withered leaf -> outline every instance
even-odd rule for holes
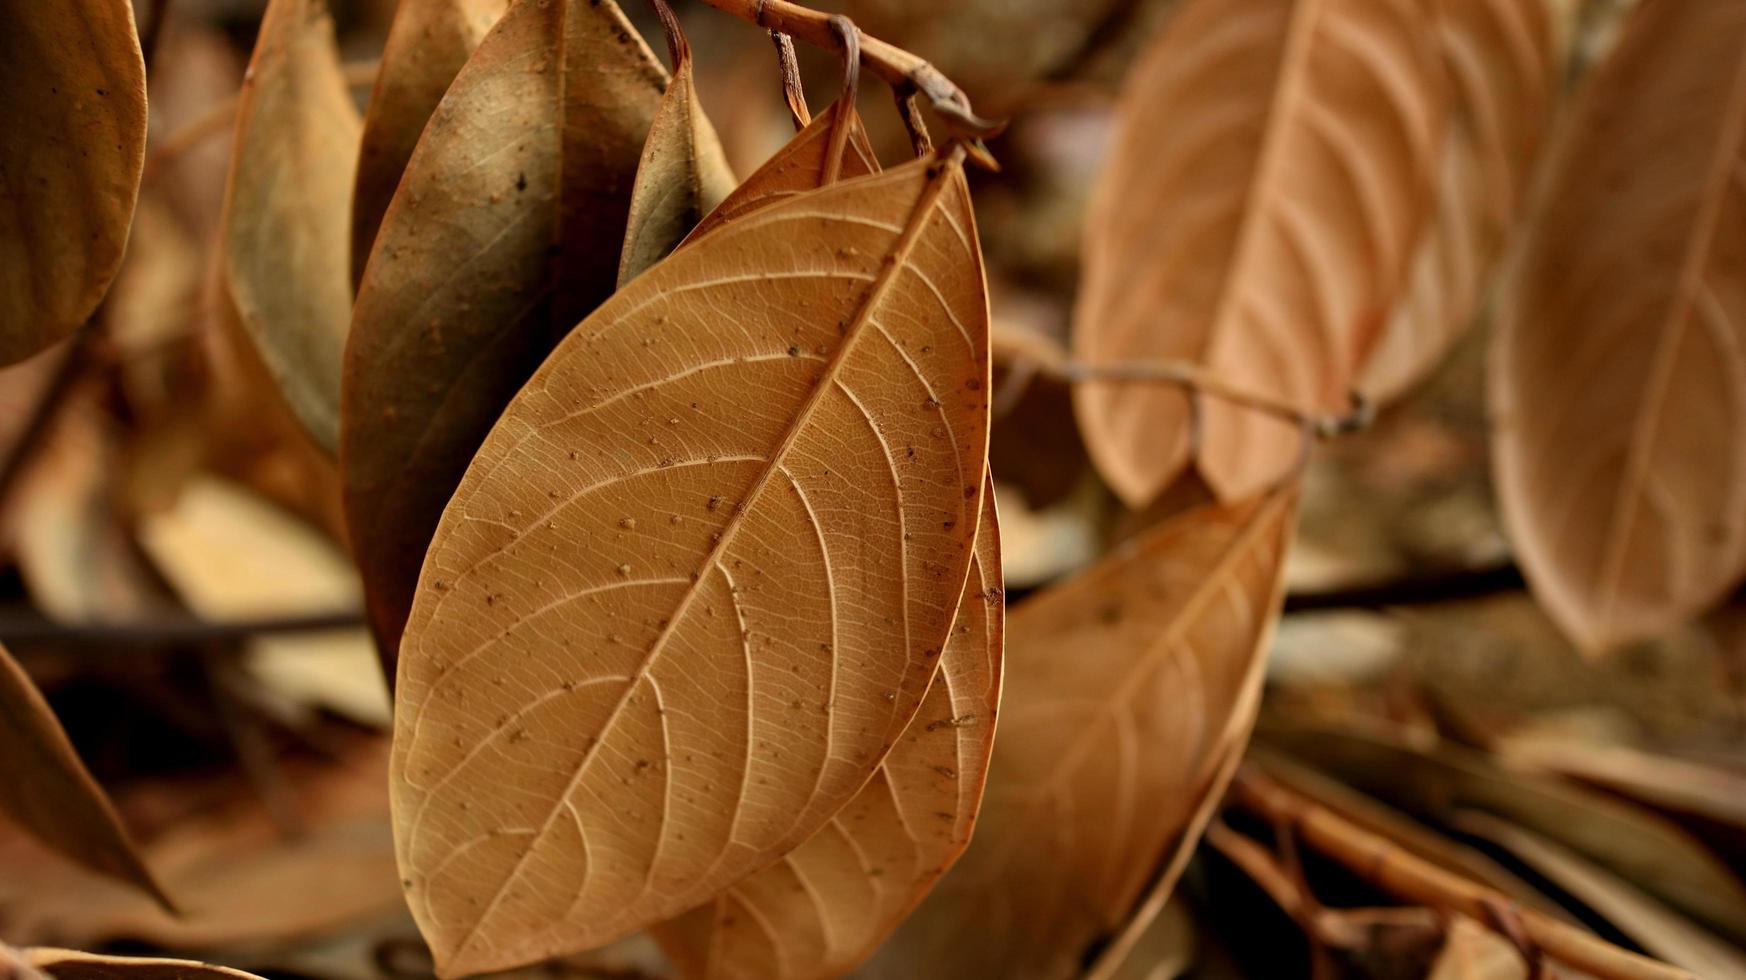
[[[1454,915],[1447,929],[1445,942],[1426,980],[1530,980],[1528,968],[1519,951],[1502,935],[1465,916]]]
[[[409,610],[424,553],[444,507],[491,425],[555,344],[614,289],[630,198],[643,141],[660,103],[666,73],[612,0],[521,1],[498,22],[462,69],[422,136],[385,216],[360,288],[345,356],[341,459],[348,523],[377,639],[391,657]]]
[[[716,980],[795,980],[844,976],[868,956],[959,857],[969,840],[982,796],[1000,698],[1003,618],[999,541],[991,488],[985,488],[976,552],[936,676],[914,719],[862,791],[804,844],[768,868],[679,919],[655,928],[656,937],[685,975]]]
[[[1435,5],[1437,37],[1452,103],[1437,181],[1436,210],[1417,247],[1408,282],[1359,381],[1361,389],[1373,400],[1392,400],[1424,377],[1440,362],[1479,312],[1492,272],[1523,210],[1539,149],[1552,120],[1563,67],[1562,31],[1551,3],[1514,0],[1444,0]]]
[[[1253,711],[1266,644],[1277,615],[1297,493],[1289,488],[1237,506],[1207,505],[1172,518],[1066,583],[1018,607],[1012,616],[1002,717],[976,837],[958,864],[870,962],[870,977],[1068,977],[1078,969],[1081,955],[1097,937],[1121,927],[1166,850],[1184,831],[1211,775],[1225,757],[1246,703]]]
[[[1401,286],[1432,199],[1432,177],[1441,159],[1443,104],[1430,5],[1419,0],[1291,0],[1190,0],[1135,69],[1123,93],[1112,154],[1095,191],[1085,231],[1084,262],[1074,324],[1074,354],[1094,365],[1165,359],[1193,362],[1229,386],[1282,399],[1310,411],[1344,412],[1353,380]],[[1078,386],[1074,400],[1089,452],[1110,486],[1132,506],[1144,505],[1164,489],[1189,462],[1195,413],[1186,392],[1160,385],[1104,384]],[[1282,477],[1302,451],[1300,429],[1274,417],[1203,395],[1197,468],[1222,501],[1241,500]]]
[[[836,103],[815,118],[720,203],[690,233],[684,241],[695,241],[707,232],[735,218],[804,191],[815,189],[837,179],[845,179],[877,172],[880,168],[858,113],[851,104]],[[840,145],[840,154],[835,161],[836,178],[830,178],[833,148]],[[838,134],[844,126],[848,132]]]
[[[392,773],[398,853],[411,907],[444,976],[506,966],[603,943],[695,907],[804,842],[858,792],[918,709],[960,597],[982,500],[988,411],[987,300],[960,149],[795,197],[723,226],[632,282],[562,341],[492,430],[445,513],[429,552],[402,648]]]
[[[447,89],[483,37],[508,8],[511,0],[407,0],[398,4],[384,46],[377,78],[364,119],[351,214],[351,267],[353,284],[360,282],[377,230],[420,136]]]
[[[690,49],[675,21],[667,26],[675,65],[644,144],[632,191],[617,280],[620,287],[671,252],[704,217],[735,189],[735,180],[720,143],[703,110],[695,85]],[[668,18],[671,10],[660,7]]]
[[[1457,814],[1454,827],[1500,846],[1597,913],[1651,955],[1704,977],[1746,977],[1746,953],[1708,932],[1630,884],[1554,842],[1514,824],[1480,812],[1469,812]]]
[[[341,357],[351,316],[351,288],[347,269],[349,208],[361,123],[342,74],[326,0],[269,0],[239,102],[235,140],[225,200],[223,253],[229,286],[244,325],[293,410],[318,444],[331,451],[337,443]]]
[[[141,889],[169,909],[171,903],[145,865],[109,799],[84,766],[55,715],[30,678],[4,647],[0,647],[0,774],[0,810],[22,828],[72,861]]]
[[[31,0],[0,0],[0,119],[0,306],[0,366],[32,356],[70,333],[92,314],[119,268],[128,236],[143,169],[147,119],[144,68],[131,4],[123,0],[96,0],[84,3],[42,3]]]
[[[21,950],[21,958],[25,964],[53,980],[262,980],[254,974],[226,967],[179,959],[115,956],[60,949],[39,947]]]
[[[1746,213],[1740,174],[1746,158],[1746,66],[1737,55],[1746,41],[1746,7],[1725,3],[1642,5],[1629,17],[1615,51],[1590,78],[1548,175],[1549,193],[1526,244],[1514,292],[1503,302],[1488,384],[1496,427],[1493,449],[1503,516],[1529,582],[1554,621],[1580,646],[1595,651],[1664,631],[1728,594],[1746,571]]]

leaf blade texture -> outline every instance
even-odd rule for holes
[[[510,6],[510,0],[409,0],[398,5],[385,42],[375,86],[365,113],[352,205],[352,283],[358,285],[382,219],[424,127],[457,74],[488,31]]]
[[[597,945],[692,908],[800,844],[856,794],[920,705],[966,578],[983,487],[988,409],[987,299],[960,151],[794,197],[727,225],[636,279],[566,338],[506,412],[453,497],[428,556],[402,650],[392,775],[397,847],[411,907],[446,976]]]
[[[1319,0],[1193,0],[1177,15],[1131,74],[1118,109],[1115,144],[1093,195],[1084,235],[1084,262],[1074,318],[1073,353],[1094,365],[1165,359],[1193,362],[1230,386],[1288,401],[1307,412],[1345,412],[1351,383],[1395,297],[1431,202],[1431,182],[1442,140],[1441,81],[1427,5],[1411,0],[1336,3]],[[1074,404],[1090,455],[1108,484],[1133,507],[1147,504],[1189,464],[1195,413],[1183,391],[1158,385],[1078,386]],[[1239,502],[1283,478],[1301,451],[1301,432],[1287,422],[1208,397],[1199,400],[1200,448],[1193,463],[1222,501]]]
[[[1001,722],[976,836],[960,862],[868,964],[868,977],[944,978],[964,976],[1065,977],[1077,974],[1081,954],[1098,936],[1119,930],[1172,841],[1191,820],[1204,783],[1229,753],[1229,730],[1256,695],[1258,661],[1281,602],[1283,559],[1293,525],[1296,492],[1288,490],[1235,506],[1206,505],[1170,520],[1079,575],[1018,607],[1011,618]]]
[[[341,448],[347,522],[364,581],[372,624],[385,654],[392,655],[411,604],[420,563],[445,504],[493,422],[558,340],[613,291],[632,187],[645,135],[660,103],[666,73],[615,3],[521,1],[496,24],[460,72],[421,138],[385,216],[360,288],[345,356]]]
[[[1405,289],[1361,375],[1360,388],[1374,401],[1395,399],[1431,372],[1479,314],[1492,275],[1523,213],[1543,139],[1552,122],[1559,93],[1565,46],[1551,5],[1510,0],[1452,0],[1436,7],[1438,45],[1449,83],[1450,115],[1437,183],[1435,215],[1421,236]]]
[[[1705,3],[1677,12],[1652,4],[1633,12],[1612,55],[1591,75],[1548,173],[1548,191],[1502,314],[1487,378],[1494,424],[1493,454],[1504,521],[1532,589],[1559,627],[1583,649],[1598,651],[1663,631],[1724,597],[1746,574],[1746,363],[1738,346],[1746,332],[1746,238],[1737,219],[1746,200],[1739,187],[1746,119],[1746,73],[1735,54],[1746,38],[1746,12],[1734,5]]]
[[[712,902],[655,929],[655,935],[684,975],[722,980],[792,980],[845,976],[870,955],[955,861],[971,838],[993,745],[1000,694],[1004,616],[998,536],[991,488],[987,486],[972,566],[934,682],[905,733],[860,793],[804,844],[767,869],[733,886]]]
[[[71,333],[92,314],[118,270],[129,233],[142,174],[147,122],[144,67],[130,3],[115,0],[78,4],[44,4],[21,0],[0,3],[0,98],[0,201],[0,306],[0,367],[24,360]]]
[[[351,317],[352,294],[347,266],[349,208],[362,123],[348,91],[339,60],[332,20],[325,0],[269,0],[239,100],[234,145],[225,196],[223,246],[225,274],[241,320],[289,405],[317,444],[331,453],[338,439],[341,358]]]
[[[0,807],[14,823],[77,864],[139,888],[167,908],[174,908],[144,862],[105,792],[90,775],[41,693],[9,652],[0,646],[0,769],[9,775],[0,785]]]

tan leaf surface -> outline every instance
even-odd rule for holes
[[[89,774],[42,694],[4,647],[0,647],[0,774],[0,812],[65,857],[95,871],[129,883],[150,894],[167,908],[171,903],[148,870],[104,791]]]
[[[1535,593],[1561,628],[1585,649],[1600,649],[1660,633],[1730,593],[1746,571],[1746,236],[1746,59],[1746,6],[1724,1],[1685,5],[1644,4],[1633,13],[1613,54],[1591,77],[1549,175],[1549,193],[1523,256],[1516,288],[1504,304],[1488,383],[1496,426],[1494,456],[1505,523]]]
[[[988,418],[987,299],[960,151],[794,197],[724,226],[623,289],[563,341],[505,413],[454,496],[431,547],[401,653],[393,777],[397,846],[411,906],[445,976],[503,966],[602,943],[693,908],[802,843],[858,792],[918,709],[961,594],[981,503]]]
[[[187,960],[158,958],[113,956],[51,948],[33,948],[21,951],[24,962],[54,980],[227,980],[261,980],[256,975],[235,969]]]
[[[227,278],[241,318],[286,399],[317,443],[331,451],[337,443],[341,357],[351,316],[351,291],[347,268],[349,204],[362,124],[343,77],[326,0],[269,0],[239,102],[235,143],[226,193],[223,250]]]
[[[1454,826],[1497,844],[1603,917],[1649,954],[1706,978],[1746,977],[1746,952],[1723,941],[1630,884],[1546,838],[1508,822],[1480,812],[1458,814]]]
[[[737,217],[804,191],[825,185],[835,132],[839,124],[849,126],[848,132],[842,136],[842,153],[837,162],[837,177],[845,179],[877,172],[880,168],[859,114],[850,106],[845,114],[840,103],[833,103],[734,190],[690,232],[685,241],[695,241],[707,232]]]
[[[1093,198],[1084,236],[1084,263],[1074,325],[1074,354],[1094,364],[1164,359],[1192,361],[1226,384],[1316,411],[1344,412],[1353,378],[1399,291],[1432,201],[1432,180],[1441,154],[1443,99],[1429,3],[1418,0],[1190,0],[1131,75],[1119,108],[1115,144]],[[1160,385],[1100,384],[1077,387],[1074,400],[1089,452],[1110,486],[1132,506],[1145,505],[1190,463],[1192,412],[1182,390]],[[1198,469],[1223,501],[1241,500],[1283,477],[1303,449],[1301,432],[1290,423],[1216,399],[1201,397]]]
[[[0,0],[0,163],[0,366],[24,360],[69,334],[93,312],[119,268],[128,236],[143,169],[147,121],[144,68],[131,5],[125,0],[95,0],[83,3],[43,3],[36,0]]]
[[[794,980],[843,976],[862,962],[950,868],[969,841],[982,796],[1000,699],[1004,609],[998,531],[990,488],[985,488],[976,551],[937,675],[910,726],[860,793],[802,846],[684,917],[656,928],[656,936],[684,975],[712,980]]]
[[[407,0],[398,4],[383,50],[375,86],[365,113],[351,215],[351,272],[353,284],[359,283],[380,223],[422,132],[447,89],[484,36],[510,6],[510,0]]]
[[[348,523],[378,641],[393,652],[413,600],[419,568],[438,519],[481,442],[510,400],[557,342],[614,289],[631,192],[644,139],[659,106],[666,73],[612,0],[522,1],[494,27],[456,78],[414,152],[398,192],[387,211],[361,285],[346,352],[341,454]]]
[[[1428,980],[1530,980],[1528,969],[1517,949],[1506,938],[1465,916],[1456,915],[1451,917],[1444,946],[1432,966]]]
[[[1437,182],[1436,215],[1422,234],[1404,292],[1361,376],[1360,387],[1374,400],[1392,400],[1428,374],[1442,359],[1479,311],[1493,269],[1520,216],[1543,136],[1550,127],[1559,89],[1563,59],[1561,31],[1548,0],[1444,0],[1435,6],[1438,43],[1448,82],[1451,108]]]
[[[1277,615],[1285,551],[1291,535],[1296,493],[1289,489],[1234,507],[1204,506],[1167,521],[1071,580],[1020,606],[1012,618],[1001,726],[976,837],[958,865],[871,960],[869,976],[920,980],[974,976],[1063,977],[1075,974],[1083,951],[1099,936],[1120,928],[1172,842],[1182,833],[1225,746],[1234,713],[1257,693],[1255,668]]]
[[[671,252],[701,220],[735,189],[736,181],[697,94],[689,46],[675,22],[669,26],[674,69],[644,143],[632,191],[617,280],[620,287]]]

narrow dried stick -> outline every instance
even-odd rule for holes
[[[1244,766],[1232,783],[1231,803],[1274,821],[1290,821],[1304,842],[1353,871],[1373,885],[1407,901],[1459,912],[1479,921],[1490,921],[1496,907],[1513,907],[1507,896],[1447,871],[1416,856],[1270,779],[1252,766]],[[1690,972],[1625,950],[1579,929],[1528,908],[1513,908],[1524,933],[1546,955],[1603,980],[1697,980]]]
[[[1106,364],[1095,364],[1072,360],[1056,342],[1032,330],[995,329],[990,341],[995,358],[1034,364],[1040,372],[1065,383],[1143,383],[1168,384],[1270,415],[1305,429],[1314,435],[1323,438],[1358,430],[1368,425],[1373,415],[1371,407],[1355,395],[1353,411],[1343,415],[1318,414],[1270,396],[1248,391],[1223,381],[1192,362],[1168,360],[1129,361]]]
[[[862,35],[860,61],[895,89],[908,85],[928,99],[932,107],[956,133],[969,139],[987,138],[999,133],[1004,124],[976,117],[968,98],[957,86],[924,59],[877,38]],[[768,29],[779,31],[826,49],[837,49],[839,45],[831,26],[832,15],[784,0],[703,0],[710,6]]]

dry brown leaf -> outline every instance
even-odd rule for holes
[[[1746,258],[1746,198],[1740,182],[1746,147],[1746,6],[1725,2],[1638,5],[1613,55],[1591,76],[1549,173],[1549,190],[1502,315],[1488,383],[1495,422],[1494,458],[1504,519],[1534,592],[1560,627],[1584,649],[1596,650],[1661,633],[1732,592],[1746,571]]]
[[[0,10],[0,119],[0,280],[0,366],[24,360],[68,335],[92,314],[119,268],[127,240],[143,168],[147,121],[144,67],[130,2],[109,0],[73,4],[2,0]]]
[[[802,843],[856,794],[919,707],[960,596],[982,500],[988,410],[987,301],[960,150],[790,198],[720,228],[620,291],[564,340],[506,411],[448,506],[428,556],[401,653],[393,778],[398,847],[410,903],[444,976],[505,966],[602,943],[696,906]]]
[[[675,19],[666,26],[674,69],[643,145],[632,192],[617,277],[619,288],[671,252],[691,231],[735,189],[735,180],[721,145],[698,99],[690,49]],[[657,10],[670,20],[673,16],[669,8],[657,4]]]
[[[1444,946],[1433,965],[1427,980],[1530,980],[1528,968],[1520,953],[1506,938],[1465,916],[1456,915],[1451,918]]]
[[[833,138],[839,125],[848,126],[848,132],[842,136],[842,153],[836,165],[838,179],[846,179],[877,172],[880,168],[858,113],[850,105],[846,113],[841,103],[835,103],[822,112],[731,193],[690,232],[684,242],[694,242],[707,232],[733,219],[801,192],[823,186],[830,169]]]
[[[1083,270],[1073,328],[1076,356],[1097,364],[1166,359],[1193,362],[1227,385],[1288,401],[1307,411],[1344,412],[1354,377],[1404,282],[1412,252],[1433,203],[1431,182],[1442,152],[1443,95],[1429,6],[1422,0],[1190,0],[1126,83],[1111,159],[1100,178],[1085,229]],[[1210,397],[1199,397],[1200,440],[1196,443],[1189,396],[1165,385],[1105,384],[1080,385],[1074,400],[1090,454],[1111,487],[1133,507],[1147,504],[1183,470],[1194,450],[1199,471],[1223,501],[1241,500],[1283,477],[1302,452],[1302,432],[1287,422]]]
[[[1210,506],[1187,512],[1117,550],[1098,565],[1019,607],[1012,619],[1001,727],[976,837],[958,865],[871,961],[868,976],[902,978],[997,976],[1017,978],[1070,976],[1095,938],[1120,928],[1172,842],[1182,834],[1228,746],[1243,704],[1258,698],[1259,662],[1277,615],[1285,553],[1292,529],[1296,490],[1284,490],[1235,507]]]
[[[1000,701],[1003,619],[1000,548],[990,488],[985,489],[975,555],[935,679],[909,727],[862,791],[801,847],[682,918],[656,928],[657,937],[684,975],[712,980],[793,980],[843,976],[860,964],[932,888],[967,846],[980,804]]]
[[[1457,813],[1453,826],[1499,845],[1600,915],[1648,953],[1664,961],[1685,968],[1704,978],[1746,978],[1746,954],[1702,929],[1638,889],[1549,840],[1513,824],[1480,812]]]
[[[169,909],[171,903],[146,866],[106,794],[87,771],[47,702],[9,652],[0,646],[0,774],[0,811],[36,838],[74,862],[139,888]]]
[[[1746,937],[1746,886],[1697,840],[1658,815],[1615,798],[1557,780],[1497,769],[1478,754],[1446,743],[1418,749],[1368,729],[1283,724],[1263,726],[1270,744],[1312,764],[1356,788],[1389,801],[1425,820],[1447,820],[1456,809],[1478,809],[1506,818],[1523,827],[1552,838],[1731,937]]]
[[[665,72],[612,0],[541,2],[520,2],[494,27],[456,78],[421,139],[382,223],[360,290],[346,353],[341,458],[352,547],[364,578],[373,627],[388,656],[397,648],[425,551],[442,511],[480,444],[509,401],[558,341],[614,289],[632,187],[644,138],[660,104]]]
[[[338,443],[341,358],[351,317],[351,290],[347,267],[349,207],[362,124],[341,70],[326,0],[269,0],[238,104],[235,143],[226,193],[223,250],[227,280],[241,319],[286,399],[316,442],[330,452]]]
[[[376,233],[424,128],[459,71],[487,33],[510,6],[510,0],[407,0],[399,3],[383,49],[375,86],[365,113],[351,212],[351,272],[354,285],[360,282]]]
[[[1404,292],[1362,374],[1359,387],[1373,400],[1392,400],[1422,379],[1441,361],[1478,312],[1493,270],[1521,213],[1542,139],[1550,126],[1561,80],[1563,31],[1548,0],[1444,0],[1434,6],[1438,43],[1449,86],[1451,108],[1438,176],[1435,216],[1421,236]]]
[[[1580,739],[1529,734],[1503,738],[1494,750],[1506,766],[1552,772],[1597,785],[1657,807],[1746,830],[1746,773],[1698,762],[1620,746],[1602,745]]]
[[[231,968],[178,959],[112,956],[53,948],[32,948],[21,951],[24,962],[54,980],[225,980],[262,980],[255,975]]]

